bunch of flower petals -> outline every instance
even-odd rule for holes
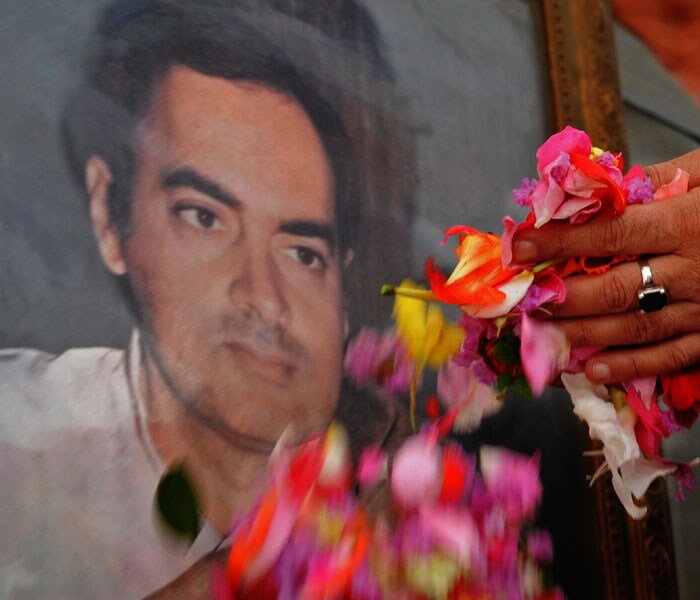
[[[358,387],[362,387],[372,382],[376,383],[391,395],[399,394],[408,390],[416,362],[410,357],[399,336],[393,329],[380,333],[372,329],[363,329],[349,344],[346,350],[344,361],[344,370]]]
[[[532,520],[541,496],[538,457],[529,458],[498,448],[486,448],[481,455],[481,475],[476,470],[476,457],[467,455],[457,443],[440,441],[443,429],[436,422],[404,442],[394,458],[389,482],[386,469],[359,466],[370,474],[359,481],[365,493],[389,484],[393,499],[377,517],[371,517],[354,494],[356,479],[347,475],[350,462],[347,437],[335,423],[326,434],[310,439],[296,450],[282,449],[275,452],[270,466],[267,485],[256,507],[235,526],[226,572],[214,580],[218,600],[237,598],[431,598],[460,597],[561,598],[558,591],[545,586],[539,570],[551,562],[551,544],[545,532],[530,533],[535,542],[525,547],[519,544],[525,526]],[[360,462],[386,462],[377,448],[369,448]]]
[[[565,220],[575,226],[603,213],[620,216],[628,205],[666,200],[687,191],[688,174],[679,169],[673,181],[654,192],[651,182],[638,164],[623,175],[623,156],[593,147],[589,135],[570,126],[552,136],[537,150],[537,180],[524,179],[520,188],[513,191],[516,203],[531,210],[521,224],[506,215],[503,236],[480,232],[464,224],[446,229],[446,238],[457,236],[457,264],[450,275],[443,274],[430,258],[426,263],[426,276],[436,301],[457,306],[464,312],[465,341],[453,361],[501,393],[523,376],[536,396],[560,373],[581,373],[584,360],[603,348],[571,348],[563,333],[552,324],[532,318],[531,314],[566,299],[565,277],[575,273],[602,273],[617,263],[637,259],[633,256],[585,257],[540,264],[513,264],[512,247],[514,233],[540,227],[552,220]],[[591,437],[602,440],[606,462],[600,471],[611,470],[614,489],[630,515],[639,519],[646,511],[636,504],[655,477],[673,475],[679,482],[678,496],[682,498],[684,489],[693,489],[694,476],[689,468],[698,462],[677,463],[660,458],[660,440],[693,423],[700,412],[700,369],[689,372],[620,383],[623,401],[616,410],[607,402],[608,394],[585,382],[585,376],[562,378],[573,397],[576,413],[588,423]],[[660,390],[670,410],[664,411],[657,405]]]

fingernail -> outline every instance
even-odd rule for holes
[[[532,241],[526,240],[520,240],[515,242],[513,249],[514,260],[518,263],[524,263],[534,261],[537,256],[537,246]]]
[[[594,379],[601,382],[609,379],[611,374],[609,366],[603,363],[596,363],[593,367],[592,372]]]

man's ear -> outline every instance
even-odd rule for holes
[[[92,156],[87,162],[85,170],[85,182],[89,199],[90,214],[93,231],[96,238],[102,259],[107,268],[115,275],[122,275],[126,273],[126,264],[122,252],[120,236],[115,225],[111,222],[109,207],[109,195],[110,187],[113,177],[109,167],[100,156]]]

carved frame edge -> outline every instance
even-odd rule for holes
[[[594,145],[616,151],[626,152],[627,148],[622,99],[617,68],[610,0],[540,0],[551,94],[553,128],[558,131],[568,124],[587,131],[591,136]],[[679,597],[671,526],[669,502],[665,482],[657,479],[646,494],[647,516],[637,522],[628,517],[616,496],[609,478],[596,482],[592,489],[590,501],[595,515],[604,598],[611,600],[673,600]],[[586,434],[584,445],[589,450],[601,449],[591,442]],[[603,460],[599,458],[592,461],[592,473]]]

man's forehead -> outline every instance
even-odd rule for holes
[[[170,67],[156,83],[152,92],[148,110],[145,116],[145,121],[180,118],[192,121],[218,120],[225,119],[243,125],[248,122],[260,129],[262,117],[268,117],[275,112],[280,114],[279,119],[295,119],[310,126],[316,136],[320,137],[310,118],[302,106],[289,94],[281,92],[266,84],[245,79],[232,79],[206,74],[184,65],[177,64]]]
[[[187,168],[195,171],[241,199],[267,197],[274,205],[274,200],[297,203],[300,208],[311,211],[316,219],[322,218],[333,223],[335,219],[333,173],[325,147],[313,122],[299,103],[289,96],[255,82],[224,79],[207,75],[184,66],[177,65],[168,70],[154,91],[153,102],[139,129],[137,154],[147,155],[171,168]]]

